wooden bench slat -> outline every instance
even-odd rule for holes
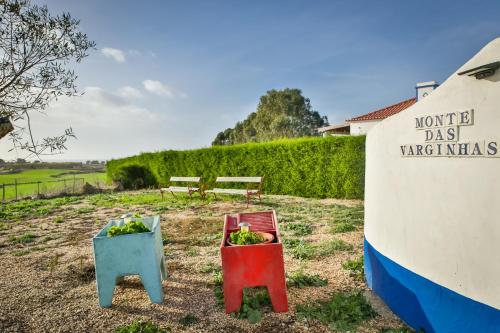
[[[190,187],[192,188],[186,187],[181,187],[171,186],[167,188],[163,188],[160,190],[167,192],[184,192],[188,193],[190,189],[192,191],[197,191],[200,189],[196,187]]]
[[[229,194],[236,194],[243,195],[247,195],[247,190],[245,189],[228,189],[218,188],[214,188],[214,189],[206,191],[204,192],[209,193]],[[249,193],[255,194],[259,192],[258,190],[248,190]]]
[[[257,183],[261,183],[262,181],[262,177],[217,177],[216,180],[216,182],[238,182]]]
[[[174,177],[170,177],[170,181],[189,182],[200,182],[201,178],[202,177],[184,177],[172,176]]]

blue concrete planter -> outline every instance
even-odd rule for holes
[[[99,303],[101,307],[111,307],[114,288],[118,280],[128,275],[140,275],[142,283],[147,291],[150,298],[153,303],[163,303],[163,297],[162,280],[166,279],[166,271],[164,261],[164,256],[159,216],[141,218],[141,220],[152,232],[121,235],[113,237],[107,237],[107,230],[113,226],[120,226],[124,224],[124,220],[111,220],[93,239],[94,255]]]

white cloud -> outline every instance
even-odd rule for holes
[[[125,54],[122,50],[113,48],[106,47],[101,50],[101,52],[107,57],[112,58],[116,61],[120,63],[124,63],[126,61]]]
[[[49,157],[47,159],[78,160],[92,159],[92,155],[97,159],[129,155],[143,151],[160,148],[156,145],[162,141],[154,136],[161,132],[158,127],[165,122],[164,118],[168,113],[162,114],[153,112],[143,105],[135,102],[142,102],[142,100],[132,100],[123,96],[118,92],[114,93],[98,87],[86,87],[82,96],[68,97],[62,97],[50,105],[44,113],[32,112],[31,117],[35,139],[63,134],[65,128],[72,127],[78,139],[68,141],[67,145],[69,150],[62,155]],[[0,140],[0,156],[5,159],[14,159],[18,157],[25,157],[25,152],[7,152],[12,146],[8,140]]]
[[[128,98],[135,99],[144,97],[142,93],[137,89],[129,86],[124,86],[118,90],[118,94],[123,97]]]
[[[185,99],[189,97],[187,94],[181,91],[171,87],[159,81],[155,80],[143,80],[143,86],[145,90],[153,94],[160,96],[164,96],[170,98],[170,99],[179,98]]]
[[[144,87],[148,92],[161,96],[165,96],[170,98],[174,98],[176,94],[174,92],[171,88],[164,84],[159,81],[151,80],[146,80],[142,82]]]

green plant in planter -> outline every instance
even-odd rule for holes
[[[137,220],[133,221],[128,222],[121,226],[112,226],[107,232],[108,237],[114,237],[120,235],[137,233],[150,232],[150,231],[141,221]]]
[[[230,240],[232,244],[239,245],[246,245],[257,244],[261,243],[265,240],[263,236],[257,233],[249,231],[243,231],[239,230],[241,231],[234,232],[230,234]]]

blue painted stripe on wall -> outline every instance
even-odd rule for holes
[[[364,245],[364,263],[366,279],[369,287],[384,300],[387,305],[403,320],[415,330],[423,329],[427,333],[435,332],[440,333],[500,333],[500,310],[473,300],[435,283],[403,267],[377,251],[365,238]]]

